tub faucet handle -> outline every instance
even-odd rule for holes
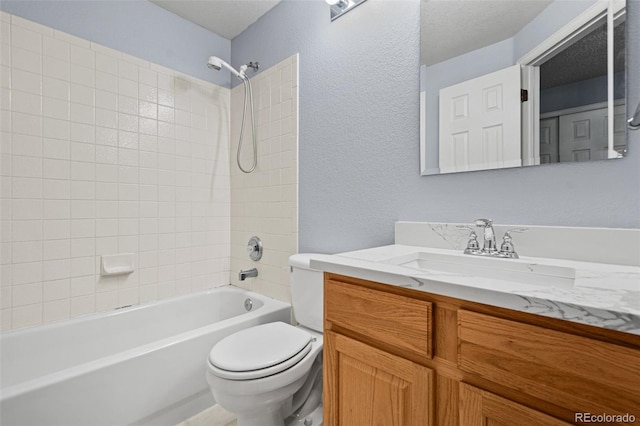
[[[247,252],[251,260],[255,261],[259,261],[261,259],[263,252],[263,247],[262,242],[258,236],[254,236],[249,239],[247,246]]]

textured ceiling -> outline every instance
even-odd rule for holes
[[[551,0],[421,0],[421,64],[431,65],[506,39],[513,36],[553,1]]]
[[[602,76],[607,75],[607,41],[606,22],[595,30],[545,63],[540,66],[540,89],[545,89]],[[615,71],[624,71],[625,63],[625,25],[621,24],[616,27],[614,34],[614,50],[615,54],[614,67]]]
[[[179,16],[197,24],[230,40],[234,38],[281,1],[279,0],[150,0],[155,4]]]

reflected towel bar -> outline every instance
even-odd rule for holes
[[[630,129],[635,130],[636,130],[640,129],[640,103],[639,103],[632,117],[628,119],[628,124]]]

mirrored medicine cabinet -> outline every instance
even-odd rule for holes
[[[601,1],[533,0],[512,1],[490,0],[467,1],[457,0],[421,0],[420,116],[420,166],[422,175],[440,174],[567,162],[577,162],[621,158],[627,151],[625,68],[625,31],[626,5],[624,0]]]

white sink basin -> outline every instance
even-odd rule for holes
[[[387,263],[430,273],[442,273],[506,281],[516,283],[567,288],[571,288],[574,284],[576,270],[574,268],[528,262],[522,259],[503,259],[460,254],[453,255],[424,252],[416,252],[387,259],[384,263]]]

